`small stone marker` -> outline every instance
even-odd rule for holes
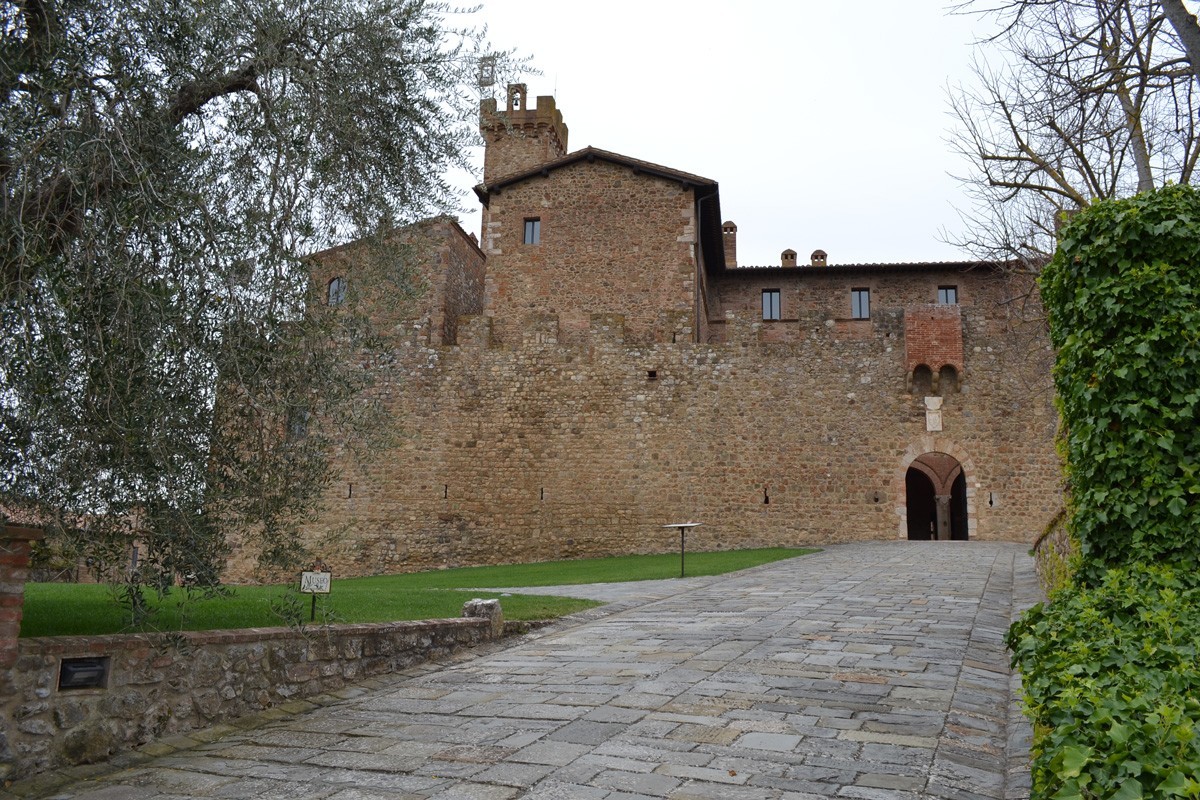
[[[462,610],[462,618],[485,618],[489,620],[491,625],[491,632],[493,637],[499,637],[503,635],[504,623],[500,601],[495,599],[484,599],[476,598],[465,603]]]
[[[926,409],[926,427],[928,432],[939,432],[943,430],[943,398],[939,396],[924,397],[924,402]]]

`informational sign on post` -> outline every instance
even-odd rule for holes
[[[331,591],[331,572],[306,571],[301,574],[300,592],[311,594],[329,594]]]
[[[312,599],[310,621],[315,621],[317,594],[331,594],[331,573],[322,561],[318,561],[310,570],[301,572],[299,592],[312,595]]]

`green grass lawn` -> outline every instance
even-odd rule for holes
[[[331,594],[318,599],[317,622],[371,622],[458,617],[463,603],[475,597],[498,598],[502,593],[470,591],[474,586],[493,588],[615,582],[673,578],[679,575],[679,554],[666,554],[443,570],[415,573],[334,580]],[[30,583],[26,585],[21,636],[84,635],[127,631],[127,615],[107,585]],[[226,596],[180,602],[183,593],[175,592],[161,603],[152,623],[159,630],[200,630],[278,626],[285,623],[275,607],[287,599],[300,603],[304,621],[309,619],[310,597],[290,593],[283,586],[236,586]],[[809,553],[813,549],[769,548],[752,550],[686,554],[686,574],[690,577],[721,574]],[[548,619],[599,605],[591,600],[510,594],[501,600],[506,620]]]

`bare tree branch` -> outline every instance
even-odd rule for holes
[[[1200,26],[1195,15],[1189,13],[1181,0],[1162,0],[1162,8],[1165,15],[1178,35],[1194,76],[1200,82]]]
[[[996,5],[968,4],[958,9],[998,20],[1000,31],[980,44],[1003,66],[992,70],[982,56],[977,63],[975,86],[955,90],[951,104],[959,126],[954,138],[970,169],[962,177],[976,209],[966,216],[976,228],[957,240],[983,257],[999,257],[1021,252],[1042,253],[1053,251],[1055,220],[1061,213],[1086,206],[1096,199],[1130,194],[1170,182],[1190,182],[1197,159],[1197,84],[1189,70],[1181,69],[1187,58],[1157,1],[1147,0],[1011,0]]]

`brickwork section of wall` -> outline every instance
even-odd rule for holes
[[[709,321],[719,313],[719,300],[716,292],[716,288],[707,270],[702,266],[697,271],[698,292],[693,332],[690,341],[705,343],[713,343],[720,340],[721,333],[717,330],[720,326],[721,320],[715,325]]]
[[[342,575],[672,550],[674,540],[659,526],[682,518],[701,521],[694,546],[706,549],[906,537],[904,473],[913,460],[925,452],[947,452],[965,466],[972,538],[1030,541],[1061,505],[1049,373],[1028,369],[1021,352],[1007,349],[1000,291],[981,281],[970,289],[978,302],[961,310],[966,379],[960,390],[945,392],[941,432],[929,433],[923,395],[907,392],[904,308],[889,306],[882,290],[871,321],[850,323],[812,311],[780,326],[786,341],[765,341],[762,321],[731,316],[726,325],[740,332],[723,345],[623,341],[620,317],[598,314],[575,345],[553,341],[553,316],[537,319],[541,338],[522,335],[522,346],[488,346],[487,318],[465,320],[459,348],[416,348],[406,355],[406,383],[386,399],[403,431],[397,445],[364,466],[345,466],[353,497],[341,485],[330,491],[328,515],[309,528],[309,542]],[[251,577],[244,555],[233,564],[231,578]]]
[[[631,340],[639,342],[671,341],[671,334],[680,329],[691,339],[696,298],[694,247],[696,234],[693,191],[667,179],[635,173],[628,167],[597,159],[592,163],[582,160],[508,187],[491,197],[484,211],[483,247],[488,256],[485,313],[493,318],[496,342],[509,346],[519,344],[525,319],[532,314],[556,314],[563,342],[580,342],[594,312],[624,315]],[[540,221],[540,244],[523,244],[525,220]]]
[[[41,540],[45,533],[39,528],[10,525],[0,526],[0,668],[8,667],[16,660],[23,605],[24,585],[28,577],[32,543]]]
[[[362,678],[392,672],[496,638],[503,626],[487,615],[464,619],[333,626],[299,631],[287,628],[183,633],[179,643],[137,635],[21,639],[16,666],[0,673],[0,779],[14,779],[63,765],[97,762],[162,736],[194,730],[269,708],[277,704],[333,691]],[[62,659],[106,657],[110,660],[106,687],[93,689],[58,689]]]
[[[923,304],[907,306],[905,316],[905,338],[907,369],[911,371],[922,364],[935,373],[947,365],[952,366],[959,372],[963,372],[963,348],[960,306],[956,305]]]

